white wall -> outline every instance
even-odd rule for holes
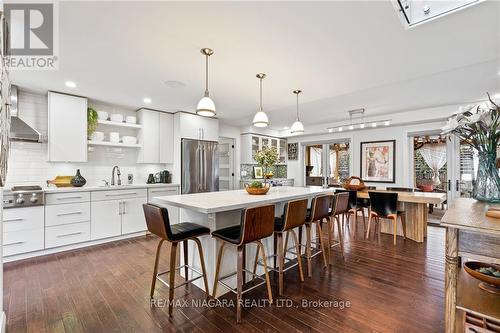
[[[161,164],[137,164],[137,149],[132,149],[105,147],[93,147],[88,153],[88,162],[82,163],[57,163],[47,162],[47,143],[12,142],[9,158],[9,168],[6,180],[6,187],[27,184],[44,186],[46,181],[52,179],[58,175],[74,175],[77,169],[81,169],[81,173],[87,180],[87,184],[91,185],[102,184],[101,179],[110,180],[112,168],[115,164],[120,167],[122,175],[122,181],[126,182],[127,174],[134,174],[134,183],[145,183],[148,174],[157,172],[163,169],[171,170],[171,165]],[[20,90],[18,97],[20,117],[47,137],[47,96],[45,95],[27,92]],[[135,115],[135,110],[113,105],[90,101],[89,104],[97,110],[120,113],[127,115]],[[103,131],[108,132],[112,129],[102,127]],[[123,134],[132,134],[136,132],[123,132]],[[128,128],[122,131],[133,131]]]

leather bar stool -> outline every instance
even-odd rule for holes
[[[366,220],[365,215],[364,208],[360,206],[358,208],[357,191],[351,190],[336,190],[335,194],[336,193],[341,193],[345,192],[349,193],[349,210],[347,216],[347,225],[349,228],[351,214],[353,215],[354,219],[354,232],[356,235],[357,231],[357,220],[358,212],[361,211],[363,219],[364,231],[366,230]]]
[[[330,218],[329,212],[331,203],[331,195],[319,195],[314,197],[312,201],[310,213],[305,223],[306,231],[306,255],[308,270],[308,277],[312,277],[312,258],[317,255],[321,254],[325,268],[327,264],[324,247],[322,236],[322,230],[321,226],[322,222]],[[316,242],[312,242],[311,227],[315,223],[317,232]],[[312,251],[312,245],[317,243],[319,242],[320,249],[313,254]]]
[[[274,231],[274,204],[244,209],[242,213],[240,224],[233,226],[213,231],[211,235],[220,241],[220,246],[218,250],[213,292],[213,297],[216,297],[217,287],[219,283],[237,295],[237,322],[241,323],[241,303],[242,295],[247,292],[266,283],[268,292],[268,297],[271,304],[273,300],[271,288],[267,267],[266,255],[264,247],[261,240],[272,235]],[[257,254],[260,252],[264,265],[265,277],[265,281],[244,290],[243,287],[244,274],[249,273],[258,278],[264,280],[252,272],[248,271],[244,266],[244,254],[245,245],[253,242],[257,244]],[[219,278],[219,273],[225,245],[232,245],[237,247],[237,268],[236,272]],[[222,281],[236,274],[237,276],[237,287],[235,290]]]
[[[161,238],[157,247],[153,275],[150,293],[150,297],[153,298],[157,279],[169,288],[169,295],[168,314],[172,315],[172,304],[175,289],[199,279],[203,277],[207,298],[209,298],[209,293],[207,277],[204,260],[203,252],[200,240],[197,237],[210,234],[209,228],[193,223],[187,222],[170,225],[169,215],[167,208],[158,206],[151,204],[143,204],[143,208],[147,225],[148,231]],[[170,258],[170,270],[158,274],[158,266],[160,255],[161,246],[165,240],[171,243]],[[187,264],[188,258],[188,240],[192,240],[196,243],[199,254],[202,272],[199,272],[196,268],[192,267]],[[176,267],[177,251],[179,242],[183,242],[184,254],[184,265]],[[184,268],[185,272],[185,282],[175,286],[175,271]],[[188,277],[188,269],[199,275],[190,279]],[[169,274],[169,282],[164,281],[160,276],[165,274]]]
[[[397,210],[398,193],[390,192],[369,192],[370,200],[371,204],[367,230],[366,231],[366,238],[368,239],[369,236],[371,221],[373,217],[377,223],[378,231],[380,235],[380,226],[379,222],[380,218],[393,220],[393,239],[394,245],[396,245],[397,229],[397,221],[400,216],[402,224],[404,239],[406,239],[406,233],[405,212]]]
[[[340,217],[349,212],[349,194],[344,192],[345,193],[341,193],[337,193],[331,196],[332,198],[331,203],[330,216],[327,221],[328,231],[328,248],[330,249],[336,246],[340,246],[342,257],[344,261],[345,259],[344,255],[343,238]],[[336,222],[338,231],[338,242],[332,242],[334,231],[335,222]],[[332,264],[331,259],[328,263]]]
[[[275,217],[274,234],[277,238],[277,249],[275,249],[275,255],[277,255],[278,261],[278,269],[272,269],[278,272],[279,276],[279,296],[283,295],[283,290],[284,284],[283,280],[284,272],[294,267],[298,266],[300,282],[304,282],[300,244],[297,235],[293,229],[305,225],[307,214],[307,209],[308,199],[301,199],[296,200],[290,201],[285,204],[284,213],[281,217]],[[286,257],[287,253],[291,253],[297,256],[297,263],[285,268],[284,269],[285,260],[292,261]],[[288,243],[289,235],[291,235],[293,239],[295,249],[295,253],[288,250]],[[286,233],[285,243],[283,245],[283,233]],[[256,264],[254,267],[254,275],[255,273]]]

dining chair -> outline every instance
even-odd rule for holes
[[[365,213],[363,207],[358,207],[357,192],[358,191],[352,190],[336,190],[335,194],[336,193],[349,193],[349,209],[346,215],[347,215],[347,227],[349,227],[350,223],[350,218],[351,214],[353,215],[354,219],[354,232],[356,235],[357,229],[357,220],[358,212],[361,212],[363,220],[363,226],[364,224],[363,232],[365,232],[366,228],[366,222]]]
[[[397,207],[398,199],[398,193],[392,192],[374,192],[370,191],[369,194],[371,203],[367,230],[365,238],[369,239],[370,228],[372,219],[375,219],[376,224],[376,230],[378,227],[378,232],[380,235],[380,218],[385,219],[393,220],[393,239],[394,245],[396,245],[397,229],[397,223],[398,217],[401,217],[404,239],[406,239],[406,233],[405,212],[401,211],[398,211]]]

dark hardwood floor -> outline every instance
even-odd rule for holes
[[[397,246],[393,246],[391,236],[382,235],[380,240],[365,240],[360,236],[346,235],[345,262],[340,261],[337,249],[332,252],[333,267],[322,269],[320,255],[314,258],[314,275],[299,284],[295,268],[285,273],[285,299],[291,300],[295,306],[290,308],[273,306],[246,308],[243,312],[243,323],[236,325],[234,308],[182,307],[174,309],[173,316],[168,318],[167,307],[151,307],[148,296],[157,239],[151,236],[117,242],[69,252],[41,257],[4,265],[4,306],[7,317],[7,332],[210,332],[443,332],[444,326],[444,229],[429,226],[427,243],[420,244],[398,237]],[[177,288],[175,297],[182,300],[204,299],[204,292],[193,286]],[[303,300],[318,301],[350,301],[350,307],[341,309],[332,307],[301,307]],[[266,299],[265,286],[246,294],[246,299]],[[168,298],[167,288],[158,282],[156,297]],[[168,256],[165,250],[159,268],[165,270],[168,266]],[[277,297],[277,275],[272,275],[273,295]],[[226,294],[227,300],[234,300],[234,295]]]

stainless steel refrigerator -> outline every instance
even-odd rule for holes
[[[218,171],[219,167],[218,152],[218,146],[217,142],[186,139],[182,139],[181,148],[181,169],[182,179],[181,177],[182,194],[191,193],[211,192],[219,190],[219,178]]]

